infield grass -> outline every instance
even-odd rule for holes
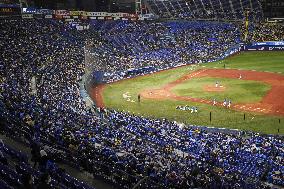
[[[210,100],[216,99],[217,101],[221,101],[225,99],[230,99],[230,100],[234,99],[232,103],[253,103],[261,101],[262,97],[271,89],[271,86],[262,82],[234,79],[222,78],[203,77],[199,78],[193,78],[175,86],[171,91],[180,96],[189,96],[195,98],[199,98],[203,99]],[[223,91],[206,91],[206,87],[211,87],[214,89],[216,81],[222,86]],[[239,97],[242,96],[242,98]]]
[[[161,100],[141,99],[141,103],[137,103],[137,95],[142,91],[147,89],[160,88],[168,83],[176,80],[184,75],[205,67],[208,68],[223,68],[225,62],[227,69],[232,69],[253,70],[271,72],[282,74],[284,74],[284,52],[245,52],[222,61],[191,66],[186,66],[157,73],[145,76],[139,76],[133,79],[129,79],[106,85],[103,94],[104,103],[107,107],[124,111],[128,111],[134,114],[154,118],[166,118],[173,121],[183,122],[189,124],[204,126],[209,126],[236,129],[246,130],[269,134],[280,134],[284,134],[284,116],[273,116],[256,113],[252,113],[232,110],[220,107],[198,103],[184,101],[170,100]],[[259,100],[258,91],[261,96],[263,95],[269,86],[262,84],[254,87],[255,83],[243,84],[241,88],[252,90],[256,94],[255,97],[248,97],[255,101]],[[175,107],[181,105],[198,106],[198,113],[192,114],[187,111],[176,110]],[[134,102],[126,101],[122,96],[125,92],[129,92],[131,98]],[[233,101],[238,102],[244,100],[242,95],[237,95]],[[212,122],[209,121],[209,113],[212,112]],[[246,113],[246,120],[242,119]],[[279,118],[281,121],[279,124]],[[281,131],[278,133],[278,129]]]

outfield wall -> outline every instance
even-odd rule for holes
[[[273,42],[259,42],[253,43],[246,45],[244,45],[242,51],[284,51],[284,41],[277,41]]]
[[[284,51],[284,41],[272,41],[268,42],[259,42],[247,43],[249,44],[242,43],[231,48],[226,51],[225,52],[218,60],[221,60],[226,58],[227,57],[235,54],[242,51]]]

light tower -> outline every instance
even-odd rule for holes
[[[135,12],[136,14],[140,14],[143,12],[141,10],[142,0],[135,0]]]
[[[145,14],[143,13],[147,14],[148,13],[146,5],[144,1],[142,0],[135,0],[135,13],[138,14]]]
[[[249,16],[250,10],[251,9],[247,8],[245,10],[245,16],[244,31],[244,41],[247,41],[247,39],[249,31]]]

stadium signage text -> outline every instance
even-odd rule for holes
[[[23,8],[22,10],[22,14],[29,14],[38,15],[40,14],[44,16],[41,17],[46,17],[45,15],[52,15],[52,17],[59,19],[71,19],[69,18],[78,19],[90,19],[111,20],[151,20],[155,18],[156,17],[152,14],[133,14],[118,12],[119,13],[99,12],[93,12],[79,11],[59,10],[40,9],[32,8]],[[51,17],[49,16],[48,16],[49,19]]]

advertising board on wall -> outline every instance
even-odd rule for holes
[[[24,19],[30,19],[34,18],[33,15],[34,14],[23,14],[22,17]]]
[[[247,44],[243,46],[242,45],[242,50],[245,51],[280,51],[284,50],[284,41],[269,41],[267,42],[257,42],[249,44]]]
[[[70,11],[66,10],[55,10],[55,15],[66,16],[70,16]]]
[[[33,17],[42,18],[52,18],[49,16],[46,17],[46,15],[55,15],[51,17],[53,17],[57,19],[67,19],[71,18],[78,19],[90,19],[109,20],[134,20],[132,21],[139,20],[151,20],[155,17],[154,16],[153,14],[140,14],[142,15],[137,14],[133,14],[118,12],[119,13],[103,12],[93,12],[79,11],[59,10],[41,9],[37,9],[33,7],[30,7],[26,8],[22,8],[22,13],[25,14],[36,14],[38,15]]]
[[[46,20],[47,19],[50,19],[54,17],[51,15],[45,15]]]

